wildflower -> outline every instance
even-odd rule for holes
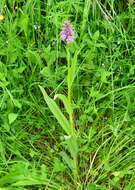
[[[74,32],[72,27],[72,23],[71,25],[69,21],[65,21],[63,27],[61,34],[61,38],[64,42],[65,40],[67,44],[68,42],[68,44],[73,41],[74,41]]]
[[[4,16],[2,15],[0,15],[0,20],[3,20],[4,18]]]

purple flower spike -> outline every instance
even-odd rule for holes
[[[67,44],[68,44],[73,41],[74,41],[74,32],[72,27],[72,23],[71,25],[69,21],[65,21],[63,27],[61,34],[61,38],[64,42],[65,40]]]

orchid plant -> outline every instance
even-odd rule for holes
[[[70,155],[69,154],[68,156],[66,152],[60,152],[60,154],[68,166],[72,171],[74,176],[74,180],[76,183],[76,179],[78,182],[78,172],[77,163],[78,151],[77,134],[75,128],[74,118],[73,114],[72,97],[72,87],[76,72],[77,59],[78,55],[78,51],[77,50],[72,58],[69,50],[72,42],[74,42],[74,33],[72,23],[71,25],[69,21],[65,21],[61,32],[60,34],[61,36],[61,40],[65,41],[66,45],[67,59],[67,71],[68,69],[67,78],[67,85],[68,89],[67,96],[66,96],[62,94],[56,94],[54,98],[54,100],[49,97],[43,87],[39,86],[43,94],[45,100],[48,106],[55,117],[65,132],[67,134],[63,137],[65,137],[66,147],[67,148]],[[69,117],[68,120],[62,112],[59,106],[53,101],[57,98],[58,98],[63,102],[65,109],[68,114]]]

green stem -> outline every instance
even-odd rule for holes
[[[68,81],[67,80],[68,94],[68,100],[70,105],[72,105],[72,84],[70,80],[69,79],[70,74],[71,70],[71,65],[72,63],[70,61],[70,53],[68,48],[70,47],[67,47],[67,57],[68,71],[67,75]],[[72,134],[70,135],[75,138],[76,141],[76,136],[74,122],[73,112],[69,114],[69,117]],[[78,179],[78,175],[77,164],[77,157],[72,155],[73,157],[73,164],[74,166],[73,173],[75,181]]]
[[[72,105],[72,84],[69,82],[72,82],[68,80],[67,84],[68,88],[68,100],[70,105]],[[68,48],[70,47],[67,47],[67,57],[68,71],[67,78],[69,79],[71,65],[70,60],[70,53]],[[70,124],[71,126],[72,136],[75,136],[74,123],[73,117],[73,113],[72,112],[69,116]]]
[[[70,126],[71,125],[72,136],[75,136],[74,121],[73,118],[73,111],[70,115],[69,113]],[[68,86],[68,96],[69,104],[72,105],[72,88],[69,84]]]

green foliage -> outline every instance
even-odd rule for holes
[[[135,100],[134,96],[135,92],[135,66],[134,62],[135,54],[135,24],[134,20],[135,8],[133,1],[85,0],[59,0],[37,1],[31,0],[27,1],[21,0],[1,0],[0,5],[0,16],[0,190],[42,190],[46,189],[51,190],[66,190],[74,189],[111,190],[116,189],[131,190],[135,190]],[[65,20],[69,20],[73,24],[75,32],[75,41],[70,47],[67,53],[65,45],[61,40],[60,35],[61,28]],[[70,123],[71,115],[73,119],[76,136],[73,138]],[[79,176],[75,182],[72,171],[75,171],[75,165]],[[67,81],[71,91],[68,92],[67,85]],[[67,69],[67,59],[70,63]],[[69,93],[72,99],[67,98]],[[42,98],[41,90],[45,98]]]
[[[61,126],[68,135],[71,135],[71,130],[70,125],[68,121],[61,111],[57,105],[47,94],[43,88],[44,87],[39,86],[41,91],[42,91],[44,98],[48,106],[54,115],[56,119],[57,119]]]

